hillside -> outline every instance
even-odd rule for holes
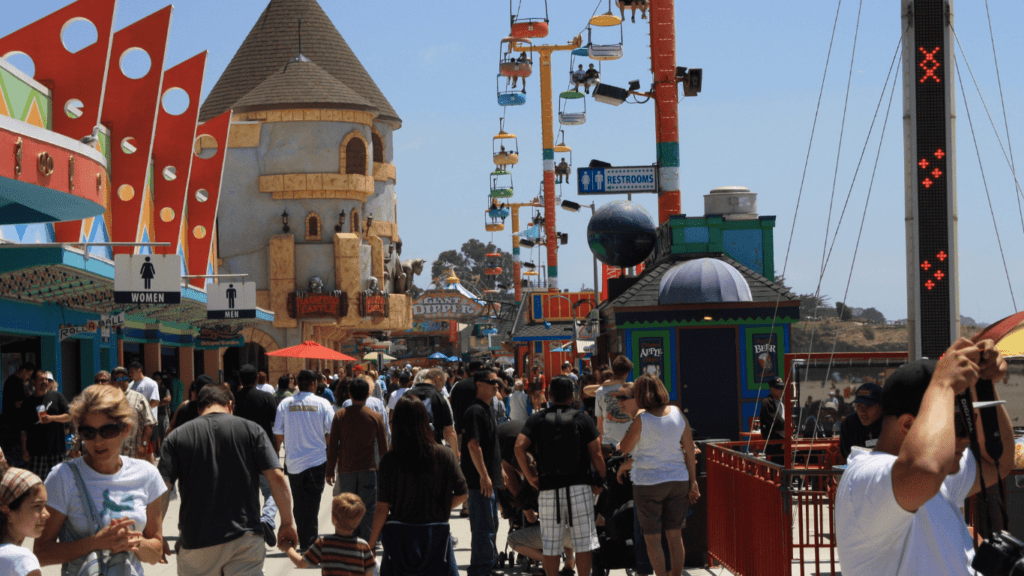
[[[854,321],[841,322],[833,318],[795,323],[791,328],[791,351],[796,352],[805,352],[809,350],[816,352],[827,352],[832,350],[835,343],[835,352],[862,352],[907,351],[907,328],[903,325],[876,324]],[[981,330],[979,326],[962,326],[960,332],[963,337],[971,338]],[[811,340],[813,333],[813,347]]]

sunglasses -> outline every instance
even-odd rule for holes
[[[125,427],[125,423],[115,423],[113,424],[107,424],[97,428],[86,426],[79,426],[79,434],[83,440],[91,440],[95,439],[98,433],[103,439],[112,439],[121,433]]]
[[[498,385],[502,384],[502,380],[496,379],[490,379],[492,380],[487,380],[487,384],[488,383],[492,385]]]
[[[129,378],[124,376],[120,376],[122,377],[116,377],[114,380],[117,382],[124,382],[129,380]]]
[[[100,379],[96,379],[95,378],[94,383],[109,383],[110,380],[107,378],[102,378]]]
[[[615,396],[615,398],[620,401],[624,401],[629,400],[634,398],[634,396],[618,395]]]

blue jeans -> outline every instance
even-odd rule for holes
[[[495,540],[498,524],[498,515],[496,491],[492,491],[490,498],[483,496],[480,489],[470,489],[468,498],[469,516],[472,537],[471,544],[471,556],[470,565],[467,571],[467,576],[488,576],[496,564],[497,554]]]
[[[293,513],[298,535],[300,548],[305,549],[312,545],[318,535],[319,523],[318,519],[320,503],[325,482],[326,462],[294,474],[289,471],[288,477],[293,499]]]
[[[261,522],[269,525],[272,530],[276,528],[275,520],[278,510],[276,503],[272,495],[269,482],[266,477],[261,474],[259,478],[260,484],[260,489],[265,501],[262,509]]]
[[[358,495],[363,501],[366,511],[355,534],[365,540],[369,540],[377,497],[377,470],[365,470],[364,471],[348,472],[338,474],[333,491],[334,495],[345,493],[352,493]]]

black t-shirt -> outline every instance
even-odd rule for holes
[[[455,428],[456,433],[464,433],[464,415],[466,411],[473,403],[477,394],[475,381],[471,377],[458,381],[450,392],[450,400]]]
[[[880,435],[882,426],[882,418],[877,419],[871,426],[864,426],[861,422],[856,412],[850,414],[842,421],[839,434],[840,440],[839,445],[840,451],[844,460],[848,458],[853,446],[857,446],[869,448],[874,448]]]
[[[576,473],[569,475],[556,476],[545,474],[540,465],[541,460],[538,456],[538,470],[540,477],[540,490],[548,490],[577,485],[592,485],[592,467],[589,449],[588,445],[599,437],[595,421],[587,414],[583,412],[577,412],[573,418],[580,441],[578,448],[580,452]],[[568,410],[567,406],[554,406],[531,414],[523,426],[522,433],[530,439],[535,456],[545,449],[545,439],[542,435],[542,424],[545,414],[557,410]]]
[[[468,490],[466,480],[453,454],[449,449],[438,446],[433,450],[434,470],[428,474],[421,470],[417,470],[411,473],[403,469],[395,452],[391,451],[382,456],[378,466],[378,502],[388,503],[390,507],[388,520],[410,523],[448,523],[450,516],[452,497],[466,494]]]
[[[759,419],[761,433],[764,440],[779,440],[785,438],[785,427],[784,414],[781,408],[781,401],[772,396],[768,396],[762,401]]]
[[[439,444],[443,442],[443,431],[445,427],[454,425],[451,410],[448,404],[441,393],[431,384],[426,383],[422,383],[414,386],[405,393],[410,394],[420,399],[428,408],[431,415],[434,437],[435,441]]]
[[[229,542],[249,532],[262,535],[259,477],[263,471],[281,467],[276,453],[263,429],[253,422],[229,414],[215,413],[199,417],[183,426],[175,428],[164,442],[158,469],[168,483],[178,482],[181,494],[181,504],[179,512],[180,538],[184,549],[197,549]]]
[[[492,407],[476,398],[465,413],[463,420],[464,426],[461,449],[463,455],[460,464],[469,489],[480,489],[480,476],[474,464],[468,448],[469,441],[474,439],[479,442],[483,458],[483,462],[494,488],[498,489],[504,487],[501,472],[501,456],[496,431],[496,424]]]
[[[514,466],[516,458],[514,448],[517,439],[523,428],[524,424],[513,420],[509,420],[497,426],[497,433],[501,457],[502,460]]]
[[[235,394],[234,409],[234,415],[256,423],[266,431],[268,438],[273,439],[273,428],[276,416],[277,401],[273,395],[253,387],[244,386]]]
[[[7,425],[14,426],[20,426],[20,414],[16,405],[17,402],[21,402],[26,398],[25,381],[18,377],[17,374],[13,374],[4,381],[3,389],[2,414]]]
[[[36,408],[41,405],[46,407],[46,413],[52,416],[68,414],[69,410],[67,401],[61,393],[49,391],[42,396],[31,395],[23,401],[21,409],[22,421],[22,428],[27,434],[26,446],[31,456],[37,456],[63,454],[66,450],[65,437],[65,424],[56,422],[45,424],[40,423]]]

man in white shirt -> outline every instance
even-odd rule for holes
[[[622,411],[614,395],[625,382],[633,367],[632,363],[625,355],[620,355],[612,363],[613,378],[605,382],[595,393],[595,411],[597,427],[602,436],[602,443],[618,444],[622,439],[631,422],[630,416]]]
[[[311,370],[302,370],[297,376],[299,392],[293,396],[284,398],[278,406],[273,430],[275,450],[280,451],[280,444],[284,442],[286,450],[285,468],[291,488],[295,521],[299,538],[298,547],[304,549],[312,545],[318,534],[318,512],[326,478],[327,448],[334,412],[329,401],[315,394],[318,382],[318,376]]]
[[[398,401],[409,388],[411,382],[411,378],[409,372],[402,372],[398,378],[399,384],[399,388],[392,392],[387,404],[388,414],[388,418],[390,421],[393,417],[394,409]]]
[[[960,416],[955,411],[955,395],[972,389],[980,378],[997,382],[1006,376],[1007,364],[989,339],[975,345],[962,337],[950,347],[939,361],[920,360],[900,367],[886,382],[882,392],[883,427],[874,451],[854,447],[836,495],[836,535],[840,559],[845,576],[971,575],[974,547],[960,508],[965,498],[981,491],[981,472],[987,485],[993,485],[1009,474],[1013,466],[1013,453],[1004,455],[998,469],[982,445],[981,471],[973,453],[967,450],[970,441]],[[1013,431],[1007,411],[1001,405],[997,410],[1000,435],[1012,439]]]
[[[159,387],[155,381],[144,375],[142,364],[136,361],[128,365],[129,376],[132,381],[130,388],[135,391],[140,393],[147,399],[152,410],[154,419],[158,418],[157,411],[160,401]]]
[[[513,391],[509,399],[509,419],[521,423],[525,423],[530,413],[529,407],[530,403],[529,397],[524,390],[524,385],[521,379],[516,379],[514,386]]]

